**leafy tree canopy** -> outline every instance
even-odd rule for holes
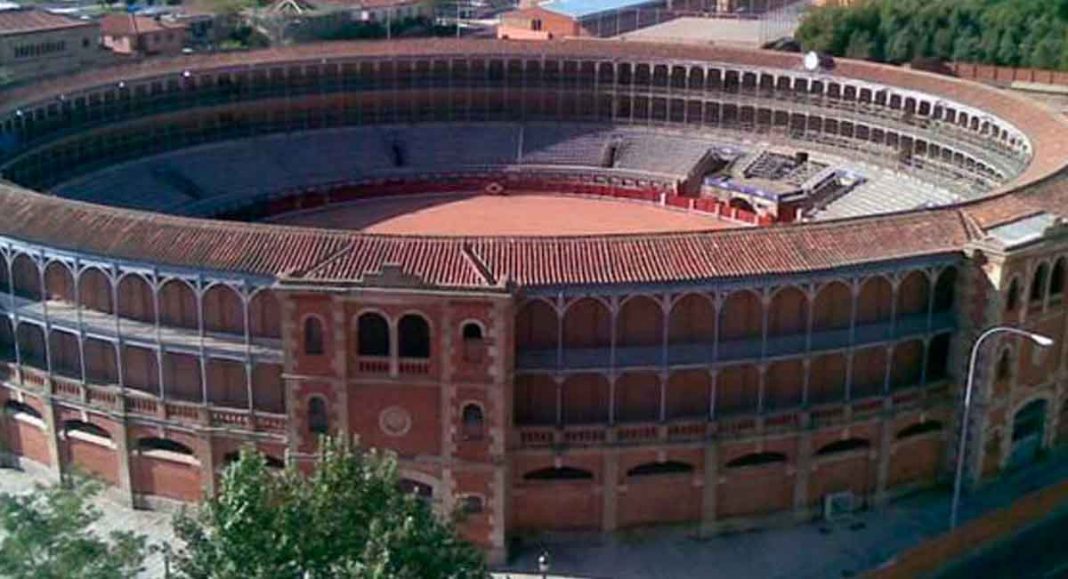
[[[399,490],[396,461],[392,456],[374,451],[363,452],[345,439],[323,439],[320,461],[309,476],[292,466],[281,472],[269,469],[262,455],[246,451],[224,472],[218,492],[195,513],[182,512],[175,519],[175,531],[186,547],[174,557],[178,576],[192,579],[431,578],[479,578],[487,576],[482,556],[473,546],[458,538],[451,523],[440,521],[424,502]]]
[[[849,7],[825,7],[813,9],[800,25],[796,35],[804,48],[844,56],[902,64],[922,57],[999,65],[1068,70],[1068,0],[868,0]]]
[[[140,573],[147,550],[145,537],[126,531],[112,531],[107,538],[100,537],[90,526],[103,515],[88,501],[101,490],[101,483],[78,477],[70,477],[64,485],[38,486],[35,492],[17,495],[0,493],[0,577],[20,579],[132,579]]]

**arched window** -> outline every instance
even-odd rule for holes
[[[22,415],[30,417],[40,421],[43,420],[43,416],[33,407],[28,404],[16,401],[17,400],[7,400],[4,405],[4,410],[8,413],[14,415]]]
[[[1065,281],[1065,258],[1061,258],[1056,261],[1051,273],[1050,286],[1049,292],[1051,297],[1058,299],[1063,297]]]
[[[283,460],[271,455],[255,450],[254,452],[260,455],[264,460],[265,466],[271,469],[280,470],[286,468]],[[224,467],[228,466],[237,461],[240,456],[240,451],[232,451],[224,455],[222,463]]]
[[[414,496],[419,499],[428,502],[433,499],[433,488],[431,485],[421,482],[406,478],[401,478],[397,484],[399,490],[405,494]]]
[[[406,315],[400,319],[398,326],[399,352],[400,357],[409,358],[430,358],[430,338],[429,325],[425,319],[416,315]]]
[[[1045,294],[1048,271],[1047,265],[1043,263],[1038,266],[1034,273],[1029,294],[1029,298],[1030,302],[1041,302]]]
[[[1015,277],[1010,283],[1006,293],[1005,308],[1007,312],[1012,312],[1016,310],[1019,304],[1019,286],[1018,281]]]
[[[481,440],[484,435],[484,417],[482,409],[476,404],[466,404],[462,411],[462,431],[464,440]]]
[[[462,336],[465,341],[470,341],[481,340],[483,337],[482,328],[478,324],[471,322],[464,324],[462,331]]]
[[[786,462],[786,454],[775,452],[759,452],[757,453],[752,453],[741,456],[730,461],[726,464],[727,468],[735,468],[757,466],[764,466],[772,464],[777,464]]]
[[[551,467],[529,472],[524,475],[524,480],[552,481],[553,480],[592,480],[593,476],[591,472],[586,470],[564,466],[555,468]]]
[[[310,316],[304,320],[304,353],[308,355],[321,355],[324,353],[323,332],[322,322],[318,317]]]
[[[63,423],[64,430],[68,435],[73,432],[77,432],[104,439],[110,440],[111,436],[109,432],[103,428],[93,423],[77,420],[68,420]]]
[[[481,497],[473,495],[466,495],[461,498],[460,503],[460,511],[465,514],[470,515],[481,513],[484,509],[484,503]]]
[[[901,430],[896,434],[896,438],[900,440],[928,433],[941,431],[943,426],[941,422],[932,420],[915,423]]]
[[[327,412],[326,403],[323,398],[316,396],[308,399],[308,413],[307,420],[309,429],[312,433],[321,434],[326,434],[329,430],[329,418]]]
[[[170,439],[154,437],[140,438],[137,445],[138,450],[142,452],[147,452],[160,451],[193,457],[194,453],[192,449],[184,444]]]
[[[692,473],[694,468],[686,463],[675,461],[666,461],[664,462],[648,463],[642,464],[632,468],[627,471],[627,476],[633,477],[663,475],[682,474]]]
[[[1010,378],[1012,369],[1012,354],[1009,349],[1005,349],[999,358],[996,370],[996,380],[1001,381],[1006,380]]]
[[[389,326],[384,317],[376,313],[363,313],[358,320],[358,355],[363,356],[390,356]]]
[[[868,440],[856,438],[841,440],[830,443],[820,448],[816,454],[822,456],[866,449],[871,446]]]

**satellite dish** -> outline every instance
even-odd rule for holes
[[[820,56],[816,51],[811,51],[806,53],[803,59],[803,65],[806,70],[813,72],[819,70],[821,62]]]

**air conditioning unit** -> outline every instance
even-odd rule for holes
[[[840,520],[851,515],[856,507],[855,494],[851,491],[844,491],[842,492],[830,493],[824,496],[823,507],[823,518],[828,521],[833,521]]]

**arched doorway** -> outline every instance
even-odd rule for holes
[[[1042,447],[1046,423],[1047,409],[1048,402],[1042,398],[1029,403],[1017,411],[1013,418],[1012,445],[1009,460],[1010,466],[1023,466],[1033,461]]]

